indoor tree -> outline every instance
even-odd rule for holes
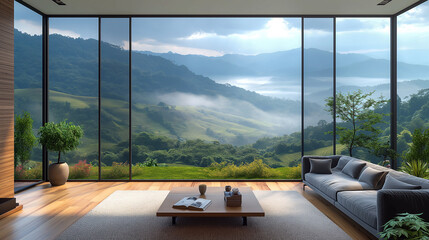
[[[76,149],[79,144],[79,140],[83,135],[83,131],[80,126],[77,126],[72,123],[70,123],[63,121],[59,123],[54,123],[50,122],[39,128],[39,136],[40,134],[39,142],[48,149],[46,150],[58,152],[58,158],[57,163],[50,164],[48,170],[48,174],[49,180],[53,186],[56,186],[65,184],[68,178],[69,174],[69,168],[67,162],[61,162],[61,153],[63,153]]]
[[[362,147],[370,149],[377,143],[377,139],[381,131],[376,125],[382,123],[384,123],[383,118],[387,114],[378,113],[374,111],[374,109],[388,102],[388,101],[381,98],[377,100],[370,97],[375,92],[364,93],[360,90],[345,94],[339,92],[336,95],[336,100],[335,117],[339,119],[344,123],[340,124],[338,122],[336,127],[339,138],[339,143],[346,145],[350,156],[354,155],[352,150],[358,147]],[[334,101],[333,97],[329,97],[325,101],[328,108],[327,111],[334,115]]]
[[[80,142],[79,141],[83,135],[83,131],[80,126],[77,126],[70,122],[63,121],[59,123],[48,122],[44,126],[40,127],[39,132],[40,137],[39,142],[49,151],[53,151],[58,152],[58,159],[57,163],[60,164],[61,153],[63,153],[76,149]]]

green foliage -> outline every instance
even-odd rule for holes
[[[32,150],[36,143],[36,138],[33,133],[32,126],[33,128],[33,120],[28,112],[25,112],[21,115],[16,115],[15,119],[14,134],[14,152],[15,168],[19,163],[23,167],[25,167],[27,162],[30,160]]]
[[[157,167],[158,165],[157,161],[153,159],[149,158],[143,163],[143,166],[148,167]]]
[[[405,172],[412,175],[425,178],[429,176],[429,129],[424,130],[416,129],[412,136],[412,143],[408,151],[402,156],[405,161],[401,169]]]
[[[370,150],[372,154],[373,154],[378,157],[382,157],[384,163],[386,160],[396,159],[398,155],[396,151],[390,147],[390,141],[385,142],[378,140],[377,140],[373,142],[373,145],[371,150]]]
[[[381,131],[377,124],[384,123],[383,118],[386,114],[375,112],[374,109],[382,107],[388,101],[381,98],[378,101],[369,97],[375,92],[365,93],[360,90],[350,93],[344,94],[339,92],[336,96],[336,109],[335,116],[345,123],[347,123],[347,126],[337,124],[337,134],[339,137],[339,143],[342,144],[347,145],[350,157],[353,155],[353,149],[360,147],[371,149],[377,141],[377,139]],[[334,101],[333,97],[330,97],[325,100],[328,110],[333,116],[334,112]]]
[[[129,176],[129,165],[126,163],[121,163],[113,162],[112,166],[109,168],[102,168],[102,178],[105,179],[121,179],[128,178]]]
[[[233,164],[227,164],[226,162],[218,163],[214,163],[210,166],[210,170],[209,175],[218,178],[244,178],[242,177],[249,178],[270,178],[275,177],[280,175],[267,165],[263,163],[262,159],[257,159],[250,163],[240,164],[242,165],[237,166]]]
[[[301,172],[302,174],[301,164],[298,164],[298,166],[286,168],[284,168],[288,170],[287,171],[285,174],[284,179],[301,179]]]
[[[397,216],[386,223],[383,227],[383,232],[380,233],[381,238],[386,239],[391,239],[395,240],[399,239],[420,240],[429,240],[429,223],[425,222],[421,217],[418,217],[423,213],[417,214],[402,213]]]
[[[38,141],[50,151],[54,151],[58,152],[58,163],[60,163],[61,152],[62,153],[76,149],[79,144],[79,140],[83,135],[83,131],[80,127],[65,121],[58,123],[54,123],[50,122],[45,124],[45,126],[40,127],[39,132],[40,137]]]

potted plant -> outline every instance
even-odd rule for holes
[[[57,163],[52,163],[49,167],[48,172],[49,182],[54,186],[64,185],[67,180],[69,175],[69,168],[66,162],[61,162],[61,153],[65,153],[72,150],[76,149],[79,144],[79,140],[83,135],[83,131],[80,126],[77,126],[72,123],[70,123],[63,121],[59,123],[54,123],[50,122],[45,124],[45,126],[40,127],[39,132],[39,142],[49,151],[53,151],[58,152],[58,159]]]
[[[400,214],[383,225],[383,230],[380,234],[381,239],[391,239],[395,240],[400,239],[425,240],[429,240],[429,223],[425,222],[420,216],[423,213],[417,214],[402,213]]]

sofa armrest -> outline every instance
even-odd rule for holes
[[[383,225],[390,220],[395,217],[400,213],[410,213],[414,214],[419,213],[424,213],[420,216],[427,221],[429,221],[429,189],[417,190],[389,190],[379,190],[377,194],[377,222],[378,232],[383,231]]]
[[[336,166],[337,166],[339,160],[341,156],[342,155],[334,155],[332,156],[303,156],[301,160],[301,167],[302,172],[301,177],[302,175],[302,180],[305,180],[305,174],[309,172],[310,170],[310,164],[309,160],[310,158],[319,159],[332,159],[332,163],[331,166],[332,168]]]

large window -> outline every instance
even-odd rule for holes
[[[14,45],[14,108],[15,114],[16,134],[22,131],[23,127],[30,123],[28,117],[32,119],[33,134],[37,136],[37,129],[42,125],[42,16],[15,2],[14,11],[15,16]],[[16,154],[15,163],[15,180],[21,180],[27,179],[34,180],[38,180],[42,178],[42,152],[36,141],[30,156],[23,156],[27,154]],[[22,145],[18,146],[22,149]],[[21,121],[17,120],[18,117]]]
[[[351,154],[356,157],[379,163],[391,157],[383,154],[390,144],[390,18],[384,18],[176,18],[142,18],[136,17],[66,18],[49,18],[48,59],[49,121],[56,122],[67,120],[82,127],[85,133],[77,150],[64,154],[62,159],[70,164],[70,179],[244,179],[300,179],[300,154],[311,155]],[[425,54],[429,49],[425,43],[429,38],[425,15],[427,3],[398,17],[398,149],[400,154],[408,149],[414,129],[428,127],[426,112],[429,64]],[[35,133],[42,123],[42,54],[41,17],[17,3],[15,27],[15,113],[20,114],[27,110],[34,121],[32,126]],[[334,118],[329,104],[335,99],[339,103],[339,96],[366,95],[364,99],[384,99],[366,109],[382,118],[370,128],[360,130],[366,145],[361,141],[351,149],[347,142],[342,141],[344,129],[353,129],[352,123],[342,118]],[[35,146],[29,161],[16,163],[16,179],[41,179],[41,146]],[[361,124],[371,118],[361,118],[356,123]],[[56,156],[49,154],[49,161],[54,162]]]
[[[84,135],[77,150],[65,153],[62,157],[62,161],[66,161],[70,167],[70,179],[98,179],[98,18],[50,18],[49,23],[49,108],[49,121],[54,122],[58,122],[66,120],[80,126],[84,130]],[[50,153],[49,158],[50,162],[55,162],[57,157],[57,153]]]
[[[426,2],[398,16],[397,19],[398,33],[397,37],[398,59],[397,65],[398,81],[398,146],[398,151],[401,155],[407,151],[412,141],[412,136],[415,130],[419,129],[423,130],[429,128],[429,44],[429,2]],[[402,158],[399,159],[398,166],[402,164]]]
[[[325,104],[325,100],[333,96],[333,89],[334,63],[333,59],[334,49],[334,31],[333,33],[334,22],[333,18],[305,18],[304,22],[304,108],[304,155],[329,155],[333,154],[333,136],[328,133],[333,131],[333,118],[326,109]]]
[[[343,117],[337,119],[337,154],[350,155],[380,164],[385,160],[391,159],[386,150],[390,148],[390,105],[388,101],[390,97],[390,18],[336,18],[336,92],[338,113]],[[379,104],[370,104],[374,100]],[[370,128],[368,123],[373,123]]]
[[[133,179],[145,179],[268,178],[299,178],[298,166],[300,160],[301,78],[301,19],[291,18],[133,18],[132,39],[132,122],[133,144]]]
[[[100,126],[101,136],[101,179],[129,179],[129,79],[129,18],[102,18],[100,25],[101,38],[100,41],[101,46],[100,51],[101,57],[100,62],[101,66],[100,71],[101,86],[100,90],[101,106],[100,104],[101,112]]]

